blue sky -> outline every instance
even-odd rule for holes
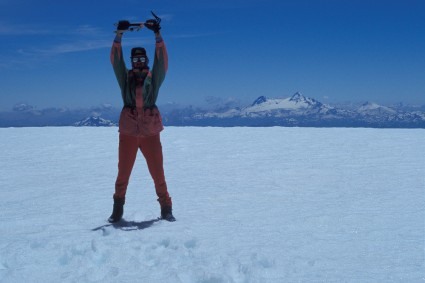
[[[169,72],[160,93],[158,104],[173,102],[183,104],[202,105],[207,100],[238,100],[243,104],[252,102],[260,95],[271,97],[288,97],[297,91],[326,103],[349,101],[353,102],[372,101],[384,104],[402,102],[414,104],[425,104],[425,1],[413,0],[388,1],[364,0],[309,0],[229,0],[225,1],[197,0],[134,0],[106,1],[0,0],[0,110],[11,109],[15,103],[26,102],[39,108],[54,107],[88,107],[106,103],[121,107],[120,93],[109,60],[109,52],[113,38],[114,22],[121,19],[143,21],[151,17],[150,9],[162,17],[162,32],[169,54]],[[145,46],[150,56],[154,49],[152,32],[145,29],[138,32],[127,33],[123,40],[125,56],[129,58],[129,49],[134,46]]]

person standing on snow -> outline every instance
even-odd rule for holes
[[[172,211],[172,202],[168,192],[163,166],[163,157],[160,133],[163,129],[162,118],[156,105],[159,89],[165,77],[168,66],[168,54],[162,37],[160,33],[160,19],[154,15],[156,19],[147,20],[143,25],[154,32],[156,43],[154,59],[152,71],[149,67],[149,60],[144,47],[131,48],[131,59],[132,69],[127,69],[124,60],[121,42],[123,33],[128,27],[119,24],[110,54],[111,63],[120,88],[124,106],[120,114],[119,127],[119,150],[118,173],[115,185],[113,212],[108,221],[112,223],[120,221],[123,215],[123,209],[128,183],[139,148],[147,162],[148,169],[153,180],[161,209],[161,218],[170,221],[175,221]]]

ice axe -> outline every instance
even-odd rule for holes
[[[121,20],[114,24],[117,28],[117,29],[115,32],[114,30],[115,34],[117,31],[118,30],[123,31],[139,31],[144,26],[146,22],[145,23],[139,22],[131,22],[127,20]],[[158,24],[162,21],[161,20],[152,10],[151,13],[155,19],[155,20]]]

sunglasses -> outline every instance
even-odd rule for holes
[[[133,57],[132,60],[133,63],[135,63],[139,62],[144,63],[146,62],[146,58],[144,57]]]

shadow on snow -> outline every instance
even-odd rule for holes
[[[125,219],[121,219],[119,222],[107,224],[97,227],[92,229],[92,231],[105,230],[105,228],[110,227],[111,227],[125,231],[138,230],[142,230],[148,228],[154,224],[155,223],[161,220],[160,218],[156,218],[151,220],[138,222],[134,221],[126,221]]]

